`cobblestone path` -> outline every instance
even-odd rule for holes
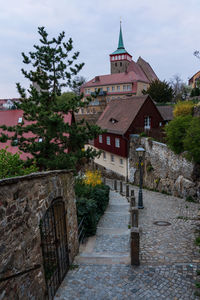
[[[139,222],[141,234],[141,264],[138,268],[130,266],[129,245],[129,231],[128,227],[129,219],[129,205],[126,198],[113,191],[110,192],[110,201],[106,212],[99,222],[96,236],[89,239],[87,243],[80,249],[80,253],[76,258],[75,262],[79,265],[76,269],[70,270],[59,288],[55,297],[56,300],[84,300],[88,299],[93,300],[121,300],[125,299],[142,300],[153,299],[180,300],[184,299],[187,300],[199,299],[194,296],[194,285],[196,277],[197,266],[199,265],[199,255],[198,248],[194,245],[195,233],[200,228],[200,223],[197,218],[197,215],[200,205],[186,202],[185,200],[145,190],[143,191],[144,201],[144,209],[139,211]],[[153,223],[157,221],[166,221],[170,223],[168,226],[158,226]],[[133,187],[137,196],[138,191],[138,187]]]

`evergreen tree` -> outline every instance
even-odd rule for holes
[[[2,126],[3,130],[12,132],[12,137],[5,133],[1,134],[0,141],[4,142],[9,139],[18,144],[19,149],[24,152],[30,153],[37,164],[41,170],[50,169],[74,169],[87,159],[92,158],[99,154],[90,148],[85,151],[83,149],[85,144],[90,140],[98,136],[101,132],[99,127],[95,125],[90,125],[82,120],[82,122],[69,124],[64,121],[64,117],[69,113],[78,112],[79,108],[88,105],[90,99],[84,102],[81,95],[75,95],[66,101],[58,101],[58,98],[61,94],[61,88],[74,85],[73,77],[77,75],[82,68],[84,64],[77,64],[76,61],[79,55],[79,51],[72,54],[73,44],[71,37],[67,42],[64,42],[65,32],[60,33],[57,38],[49,39],[48,35],[44,27],[39,27],[38,32],[40,36],[40,45],[34,45],[34,52],[30,52],[26,55],[22,53],[24,64],[33,66],[27,70],[22,69],[22,73],[30,82],[30,87],[27,91],[17,82],[17,88],[22,100],[16,107],[23,110],[23,122],[15,126],[11,127]],[[29,132],[29,138],[26,137]]]
[[[151,82],[149,88],[146,90],[142,90],[143,94],[149,94],[153,100],[157,102],[158,103],[162,103],[171,102],[173,98],[174,94],[173,88],[165,81],[155,80]]]

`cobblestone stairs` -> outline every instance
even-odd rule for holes
[[[105,213],[101,219],[98,225],[96,236],[89,238],[85,244],[81,245],[79,254],[76,258],[75,262],[78,264],[82,263],[87,264],[130,264],[129,243],[130,230],[128,229],[129,219],[129,204],[127,201],[127,199],[116,192],[111,190],[110,193],[110,199],[109,204]]]

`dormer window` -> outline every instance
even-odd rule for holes
[[[113,118],[112,117],[109,121],[113,124],[117,123],[119,121],[117,120]]]
[[[22,117],[19,117],[18,119],[18,123],[22,123]]]

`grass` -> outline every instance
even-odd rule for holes
[[[195,239],[195,244],[198,246],[200,246],[200,236]]]
[[[189,202],[195,202],[195,199],[191,196],[187,196],[186,201]]]
[[[177,219],[181,219],[185,221],[186,221],[190,218],[183,216],[178,216]]]
[[[73,270],[80,267],[79,266],[78,264],[71,264],[69,267],[70,270]]]

